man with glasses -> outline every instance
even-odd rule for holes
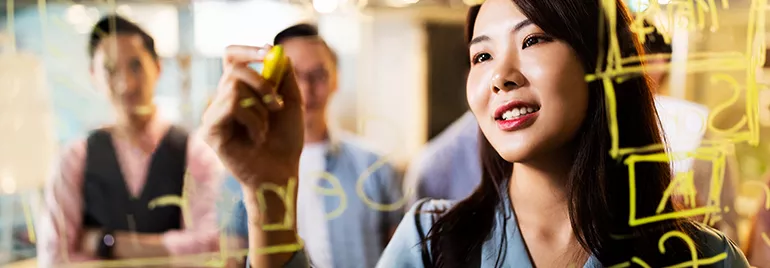
[[[393,204],[401,200],[400,183],[391,165],[373,166],[381,156],[360,146],[353,138],[336,131],[331,131],[326,120],[328,100],[337,89],[337,56],[319,35],[316,27],[308,24],[299,24],[281,31],[274,39],[274,45],[282,45],[285,55],[290,59],[304,102],[304,146],[301,154],[297,203],[297,227],[299,235],[304,241],[306,250],[315,267],[374,267],[392,234],[403,216],[402,209],[387,211],[377,207],[373,203],[384,205]],[[239,202],[234,210],[231,229],[244,239],[248,238],[246,212],[243,202]],[[358,180],[362,180],[366,201],[358,195],[357,186]]]

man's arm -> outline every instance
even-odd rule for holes
[[[277,195],[270,193],[264,195],[264,200],[259,200],[257,194],[258,188],[243,185],[243,201],[245,209],[247,213],[246,220],[248,228],[249,267],[308,267],[306,263],[293,263],[295,253],[301,252],[300,242],[296,230],[296,197],[294,200],[285,200],[288,204],[283,202]],[[288,214],[292,219],[288,230],[278,230],[270,231],[262,229],[263,224],[267,224],[283,222],[287,207],[293,210]],[[274,176],[280,176],[292,178],[298,178],[297,172],[290,172],[277,171]],[[286,250],[275,250],[278,252],[270,252],[266,249],[275,249],[282,245],[289,245]],[[292,191],[295,198],[297,194],[296,183],[293,188],[286,188],[286,191]],[[259,201],[264,202],[264,210],[260,210]],[[297,245],[297,249],[292,248]]]
[[[415,157],[408,166],[403,179],[402,186],[403,184],[402,191],[407,198],[407,202],[404,210],[408,210],[412,205],[425,196],[425,194],[422,186],[427,179],[426,176],[430,173],[426,172],[428,168],[426,159],[428,155],[427,149],[425,149]]]
[[[114,231],[115,243],[112,254],[118,259],[142,258],[186,255],[198,253],[213,252],[218,250],[218,234],[216,208],[216,203],[223,174],[223,170],[215,154],[200,140],[191,135],[187,155],[187,169],[189,173],[184,184],[185,189],[184,198],[188,208],[181,207],[183,215],[182,220],[184,229],[168,231],[162,234],[148,234],[120,231]],[[101,230],[91,229],[84,233],[84,240],[89,242],[83,245],[83,251],[95,255],[99,245],[98,241],[102,235]],[[189,223],[185,219],[188,215]]]
[[[157,257],[169,256],[168,251],[162,241],[162,235],[154,234],[144,234],[122,231],[115,231],[113,235],[115,239],[115,243],[113,249],[113,258],[120,259],[144,258]],[[83,233],[82,238],[84,242],[80,250],[85,253],[92,256],[97,256],[100,243],[103,235],[101,230],[97,229],[88,229]]]
[[[162,242],[170,255],[181,255],[219,251],[218,240],[219,236],[216,206],[225,173],[216,154],[196,135],[190,135],[187,158],[189,175],[186,182],[187,196],[186,200],[189,210],[191,222],[189,227],[183,218],[184,227],[183,231],[170,231],[165,233],[162,238]]]
[[[383,219],[384,240],[382,246],[386,246],[395,232],[404,215],[404,211],[407,209],[404,202],[406,197],[402,191],[402,179],[396,174],[398,174],[390,164],[386,164],[378,170],[377,176],[379,180],[378,185],[382,194],[381,199],[375,201],[384,205],[397,205],[402,204],[402,206],[390,210],[382,211]]]
[[[80,141],[71,145],[65,152],[58,163],[55,174],[46,182],[44,192],[45,208],[38,224],[38,260],[41,267],[50,267],[57,263],[79,262],[97,259],[92,252],[82,252],[81,247],[81,227],[83,216],[82,209],[83,199],[82,195],[83,173],[86,149],[86,141]]]

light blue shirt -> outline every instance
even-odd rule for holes
[[[421,228],[425,235],[431,227],[433,214],[424,212],[436,210],[444,211],[453,205],[453,201],[439,200],[429,200],[421,207],[420,220],[421,226],[417,226],[415,220],[416,206],[413,206],[404,218],[377,265],[378,268],[388,268],[392,267],[407,268],[423,267],[420,239],[417,228]],[[497,221],[489,239],[483,244],[482,249],[481,267],[495,267],[502,239],[505,235],[507,243],[502,247],[504,253],[500,260],[501,267],[529,268],[534,266],[531,262],[509,202],[505,201],[504,209],[498,209],[496,216]],[[749,267],[747,260],[735,244],[721,233],[706,226],[700,226],[697,241],[705,242],[706,246],[700,247],[707,258],[725,252],[727,256],[724,260],[714,264],[705,266],[712,267],[729,267],[738,268]],[[599,260],[591,255],[588,260],[582,267],[587,268],[598,268],[603,267]],[[507,224],[503,224],[506,217],[510,218]],[[501,227],[505,225],[505,233]]]
[[[416,201],[423,198],[459,200],[469,196],[480,182],[481,170],[478,141],[479,129],[474,115],[469,110],[445,130],[431,141],[413,161],[407,171],[404,181],[404,193],[409,195],[409,203],[412,204]]]
[[[368,199],[379,204],[385,205],[397,203],[402,197],[400,180],[391,165],[386,164],[368,173],[367,169],[379,160],[381,156],[368,150],[352,141],[340,139],[332,142],[331,147],[326,157],[326,171],[338,179],[341,187],[345,193],[344,198],[332,195],[323,195],[326,214],[333,212],[342,206],[346,207],[339,216],[327,221],[327,228],[329,232],[329,248],[332,258],[333,268],[350,268],[374,267],[385,247],[385,242],[389,231],[397,227],[403,215],[403,207],[390,211],[379,210],[369,206],[358,194],[356,187],[361,176],[367,176],[364,180],[363,189]],[[234,209],[229,229],[239,236],[248,239],[248,232],[245,208],[243,202],[239,201]],[[303,260],[307,257],[303,251],[296,256],[298,260],[285,267],[302,267]],[[335,186],[327,180],[320,180],[319,186],[331,190]]]

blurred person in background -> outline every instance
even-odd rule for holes
[[[402,207],[392,211],[380,210],[369,205],[360,198],[356,188],[361,175],[367,173],[363,186],[366,197],[377,204],[393,204],[402,198],[400,181],[391,165],[386,164],[374,170],[366,170],[380,159],[381,155],[368,150],[351,136],[329,128],[327,121],[327,105],[338,84],[336,54],[319,35],[316,25],[298,24],[283,30],[274,37],[274,45],[282,45],[286,56],[290,59],[303,100],[304,112],[304,145],[299,163],[299,177],[297,201],[297,231],[316,267],[354,268],[374,266],[403,215]],[[246,208],[243,202],[239,202],[234,211],[234,218],[231,222],[237,225],[233,228],[242,238],[248,238],[248,227]],[[338,189],[344,190],[346,202],[340,196],[320,194],[317,188]],[[330,220],[326,216],[341,206],[346,207],[342,213]],[[339,181],[339,186],[322,177],[322,173],[329,174]],[[244,191],[243,195],[253,195]]]
[[[754,215],[747,239],[745,249],[746,255],[752,265],[758,268],[770,268],[770,240],[767,239],[770,234],[770,211],[767,207],[768,198],[767,191],[762,191],[761,198],[757,200],[759,205],[757,213]],[[766,173],[764,177],[765,190],[770,188],[770,173]]]
[[[51,267],[61,264],[91,260],[127,259],[184,255],[218,250],[218,230],[216,219],[215,203],[222,177],[222,167],[216,155],[200,138],[160,118],[153,103],[155,87],[161,72],[160,60],[154,46],[154,39],[135,24],[119,16],[111,15],[102,18],[94,26],[90,37],[88,50],[91,58],[90,73],[95,87],[106,94],[115,110],[118,119],[113,125],[91,131],[86,139],[77,141],[70,145],[61,158],[58,171],[47,183],[45,190],[45,210],[40,224],[38,250],[40,267]],[[165,196],[183,196],[183,187],[186,197],[186,205],[153,204],[153,200]]]
[[[704,135],[708,120],[709,109],[702,105],[678,98],[672,97],[669,88],[669,71],[648,70],[648,75],[651,81],[651,87],[655,93],[655,102],[668,146],[676,151],[694,151],[708,135]],[[728,206],[730,209],[719,214],[720,219],[711,225],[721,231],[736,243],[740,245],[737,227],[739,216],[735,207],[735,200],[737,196],[736,181],[739,175],[737,160],[734,153],[726,154],[725,170],[721,187],[720,207]],[[674,160],[672,166],[674,176],[686,176],[685,173],[691,170],[696,193],[695,204],[684,203],[686,198],[674,190],[675,201],[680,202],[682,206],[688,208],[709,206],[708,199],[711,190],[712,174],[712,161],[694,159]],[[651,58],[646,60],[647,64],[653,68],[670,62],[670,57],[672,53],[672,46],[664,41],[664,37],[656,30],[646,34],[644,45],[646,52]],[[646,27],[655,27],[647,22]],[[702,221],[704,217],[700,216],[697,220]],[[667,55],[667,57],[655,57],[657,56]]]
[[[410,206],[418,200],[425,198],[456,200],[462,199],[470,195],[480,182],[481,172],[480,160],[478,148],[478,124],[472,112],[468,111],[427,144],[417,156],[411,162],[404,177],[404,193],[408,195],[408,205]]]

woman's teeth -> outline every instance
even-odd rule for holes
[[[520,117],[525,115],[528,114],[536,112],[540,109],[539,108],[525,107],[517,107],[519,108],[514,108],[506,112],[502,115],[502,119],[504,120],[508,120]]]

